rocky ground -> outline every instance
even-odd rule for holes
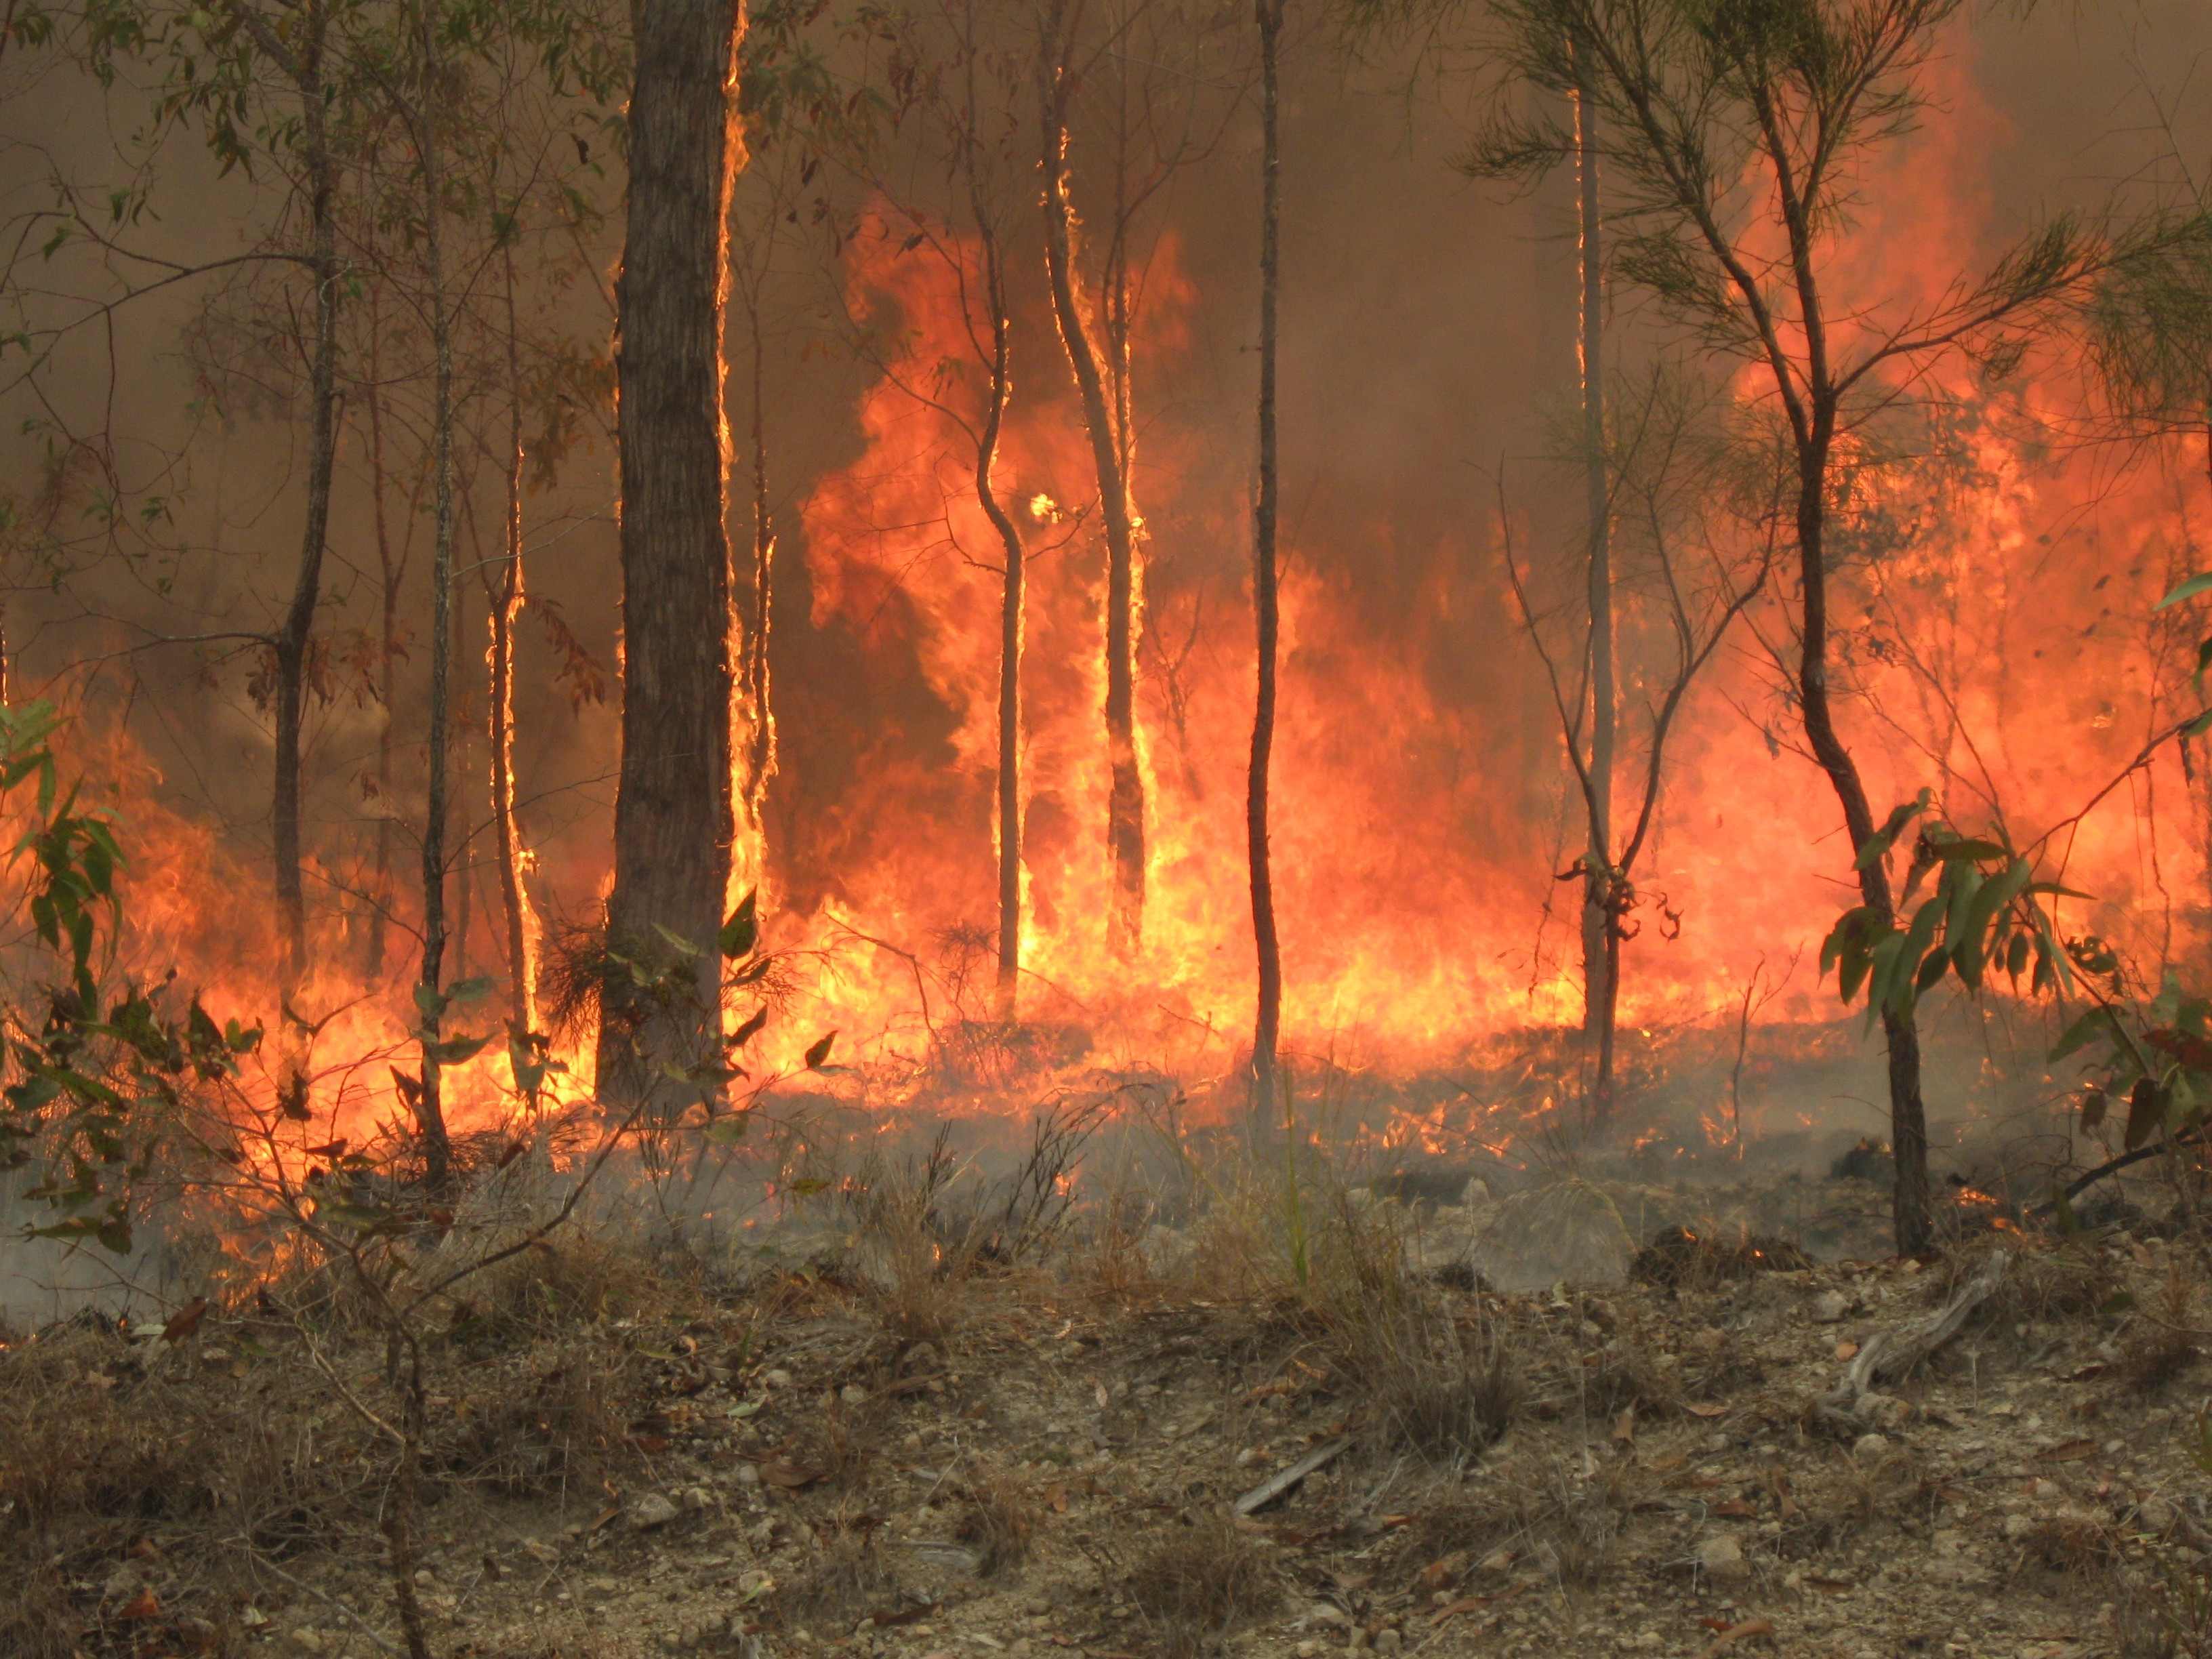
[[[1741,1228],[1648,1250],[1607,1284],[1493,1291],[1480,1266],[1482,1205],[1364,1196],[1407,1255],[1314,1261],[1305,1282],[1188,1234],[936,1275],[830,1258],[731,1286],[635,1284],[577,1243],[442,1330],[416,1580],[434,1652],[531,1659],[707,1653],[897,1659],[1229,1653],[1715,1654],[2057,1658],[2212,1652],[2211,1481],[2201,1468],[2206,1241],[2119,1226],[2063,1240],[1977,1229],[1941,1259],[1816,1263]],[[0,1352],[0,1532],[25,1595],[0,1644],[12,1654],[247,1652],[365,1659],[402,1644],[379,1529],[393,1500],[390,1462],[336,1391],[345,1374],[304,1367],[296,1327],[263,1308],[210,1316],[178,1342],[81,1324]],[[2000,1248],[2008,1266],[1957,1334],[1906,1378],[1838,1402],[1835,1385],[1863,1346],[1947,1304]],[[1577,1200],[1553,1199],[1547,1226],[1590,1233]],[[1269,1480],[1310,1462],[1312,1472],[1262,1498]]]

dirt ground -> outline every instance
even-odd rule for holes
[[[696,1653],[894,1659],[1375,1653],[1539,1655],[1777,1653],[1840,1659],[2134,1659],[2212,1651],[2212,1481],[2203,1469],[2205,1241],[2107,1230],[2064,1239],[1979,1231],[1940,1260],[1818,1264],[1742,1233],[1645,1251],[1622,1284],[1494,1291],[1456,1240],[1330,1288],[1176,1264],[1174,1247],[915,1276],[825,1260],[715,1289],[672,1273],[659,1285],[580,1242],[546,1252],[441,1332],[416,1582],[436,1654],[586,1659]],[[81,1320],[0,1350],[0,1541],[21,1593],[0,1648],[21,1656],[236,1652],[367,1659],[401,1643],[380,1532],[391,1473],[331,1378],[374,1383],[374,1352],[319,1372],[303,1362],[300,1321],[267,1304],[210,1316],[178,1341]],[[1900,1382],[1823,1407],[1861,1346],[1945,1304],[2001,1249],[2008,1267],[1958,1334]],[[1240,1516],[1235,1501],[1317,1453],[1313,1472]]]

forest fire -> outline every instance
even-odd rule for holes
[[[1571,390],[1579,437],[1492,425],[1446,468],[1410,468],[1285,392],[1291,507],[1267,524],[1267,611],[1255,613],[1243,368],[1222,380],[1249,279],[1209,210],[1139,207],[1165,179],[1231,192],[1205,147],[1162,128],[1104,143],[1065,67],[1036,118],[1012,82],[990,90],[1012,129],[1041,118],[1047,180],[1040,222],[1031,161],[981,146],[952,68],[994,50],[945,19],[872,24],[902,61],[935,66],[900,84],[896,135],[763,105],[733,188],[716,478],[733,539],[710,645],[727,673],[714,777],[635,777],[644,550],[623,551],[628,627],[592,556],[605,549],[618,368],[589,337],[618,261],[576,123],[598,94],[453,71],[515,133],[535,132],[570,194],[504,228],[456,219],[475,276],[432,270],[428,248],[386,245],[367,161],[325,226],[333,259],[374,277],[353,308],[317,313],[340,367],[313,380],[320,335],[269,333],[265,295],[225,290],[191,315],[193,373],[210,398],[238,392],[218,343],[259,328],[337,426],[318,512],[358,592],[302,588],[305,634],[150,623],[68,514],[98,495],[82,459],[60,463],[40,510],[53,580],[94,620],[76,635],[21,570],[7,659],[10,692],[49,691],[74,722],[55,738],[61,769],[112,817],[127,859],[105,973],[114,985],[156,983],[262,1037],[248,1067],[269,1103],[304,1087],[320,1145],[505,1131],[604,1107],[611,1055],[656,1079],[655,1117],[700,1125],[763,1102],[817,1103],[886,1124],[1000,1115],[1018,1127],[1041,1099],[1154,1080],[1185,1121],[1243,1123],[1279,1031],[1290,1091],[1261,1115],[1346,1112],[1355,1142],[1391,1155],[1521,1159],[1548,1136],[1613,1154],[1741,1160],[1748,1147],[1809,1133],[1853,1136],[1816,1093],[1926,1031],[1946,1133],[2053,1092],[2046,1054],[2090,981],[2185,1073],[2199,1016],[2153,1006],[2201,957],[2212,890],[2190,605],[2160,606],[2196,564],[2203,508],[2190,423],[2158,400],[2191,343],[2156,286],[2194,280],[2185,204],[2122,201],[2017,240],[1989,159],[2023,142],[1964,25],[1923,27],[1901,74],[1958,142],[1867,137],[1848,227],[1800,248],[1779,204],[1796,163],[1744,150],[1724,224],[1657,206],[1632,113],[1516,69],[1513,93],[1569,125],[1515,151],[1505,127],[1481,137],[1578,181],[1577,259],[1531,256],[1559,301],[1528,301],[1553,334],[1573,311],[1571,352],[1538,374],[1530,407]],[[622,806],[705,788],[664,847],[713,847],[725,937],[742,913],[745,943],[717,957],[697,896],[623,900]],[[1707,351],[1663,318],[1696,297],[1668,289],[1637,252],[1663,230],[1746,331]],[[258,905],[270,852],[236,784],[242,760],[276,780],[271,827],[307,803],[291,945],[285,858]],[[723,981],[696,1019],[711,1051],[653,1058],[671,973]],[[1310,330],[1335,301],[1329,260],[1293,252],[1290,302]],[[803,59],[806,25],[770,19],[753,46],[757,86]],[[184,567],[201,520],[168,539],[150,510],[127,554]],[[1255,994],[1262,847],[1279,989]],[[1161,62],[1222,48],[1156,20]],[[452,141],[503,180],[518,164],[487,137]],[[1256,659],[1267,691],[1268,765],[1254,769]],[[209,714],[209,734],[180,729],[160,684]],[[1185,123],[1235,123],[1182,84]]]
[[[2212,1419],[2160,1401],[2201,1362],[2212,1104],[2212,212],[2197,9],[1971,9],[1957,0],[1526,0],[1471,9],[1032,0],[751,5],[25,0],[0,21],[12,250],[0,265],[0,1653],[40,1658],[670,1656],[1321,1659],[1323,1653],[2028,1652],[2039,1585],[2069,1610],[2045,1659],[2212,1655]]]

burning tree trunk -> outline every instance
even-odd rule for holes
[[[1572,95],[1578,194],[1580,318],[1579,348],[1588,544],[1587,592],[1591,720],[1583,925],[1586,1036],[1595,1044],[1595,1072],[1589,1093],[1592,1123],[1602,1127],[1613,1108],[1620,919],[1613,860],[1613,801],[1618,699],[1616,682],[1609,495],[1607,470],[1603,340],[1602,222],[1593,113],[1578,86]]]
[[[1011,324],[1006,291],[1003,255],[994,222],[985,210],[971,157],[969,189],[984,264],[986,300],[990,308],[991,346],[985,416],[976,447],[975,488],[978,501],[1000,539],[1005,562],[1000,614],[998,712],[998,1012],[1009,1024],[1018,1017],[1022,912],[1021,720],[1020,676],[1024,630],[1025,551],[1018,526],[996,493],[993,474],[1009,397]]]
[[[414,113],[423,193],[426,295],[434,360],[432,455],[434,514],[431,687],[428,715],[426,809],[421,862],[423,908],[422,951],[416,999],[421,1018],[422,1071],[415,1104],[425,1155],[426,1185],[434,1196],[444,1194],[450,1180],[450,1147],[441,1103],[442,1017],[447,1005],[441,981],[447,938],[446,913],[447,765],[451,698],[454,525],[453,357],[451,322],[444,286],[442,173],[438,0],[426,0],[420,20],[422,64],[419,105]]]
[[[1099,494],[1108,555],[1105,628],[1106,686],[1104,711],[1110,774],[1107,835],[1114,877],[1109,939],[1117,954],[1133,955],[1141,944],[1146,878],[1145,793],[1136,737],[1133,696],[1135,617],[1138,602],[1134,510],[1126,465],[1129,443],[1109,397],[1101,342],[1094,336],[1090,303],[1078,263],[1078,225],[1068,173],[1069,108],[1079,80],[1070,59],[1077,9],[1067,0],[1049,0],[1045,9],[1040,94],[1043,214],[1048,275],[1055,319],[1084,414]]]
[[[335,443],[337,281],[335,212],[336,171],[328,137],[324,83],[327,9],[322,0],[313,0],[304,13],[304,30],[295,58],[261,26],[254,31],[264,52],[290,69],[301,100],[302,144],[307,173],[312,270],[315,289],[315,335],[310,366],[309,459],[305,520],[294,589],[283,626],[274,639],[275,756],[271,820],[277,906],[285,945],[287,987],[295,987],[307,973],[308,957],[301,838],[302,720],[306,680],[327,534]]]
[[[1261,52],[1262,135],[1259,388],[1257,404],[1258,472],[1254,514],[1254,588],[1257,680],[1247,799],[1248,856],[1256,953],[1257,1001],[1252,1061],[1255,1109],[1268,1114],[1279,1097],[1277,1074],[1282,982],[1269,844],[1269,773],[1276,714],[1279,617],[1277,580],[1278,460],[1277,427],[1278,310],[1279,266],[1279,111],[1278,58],[1284,0],[1255,0],[1255,18]]]
[[[394,817],[393,775],[399,595],[408,556],[404,549],[395,556],[388,520],[379,321],[375,302],[380,289],[372,288],[368,367],[364,393],[368,416],[372,500],[380,583],[380,624],[378,662],[380,713],[376,770],[379,813],[374,834],[373,877],[367,951],[367,974],[373,985],[384,974],[386,935],[394,896],[392,878]]]
[[[623,749],[616,817],[615,880],[606,914],[611,949],[699,979],[688,994],[650,1006],[609,975],[599,1044],[600,1095],[618,1103],[647,1098],[672,1110],[696,1092],[678,1089],[667,1073],[718,1059],[720,1018],[716,945],[729,889],[732,848],[730,551],[725,526],[721,290],[728,193],[741,154],[732,99],[743,14],[732,0],[641,0],[635,25],[635,81],[629,112],[630,177],[617,359],[619,386],[624,641]],[[670,934],[699,954],[687,962],[671,960]]]
[[[504,252],[504,293],[507,317],[506,365],[511,388],[506,476],[505,546],[496,583],[489,567],[482,574],[488,610],[488,730],[489,791],[510,988],[508,1016],[518,1041],[536,1030],[536,978],[530,918],[523,880],[523,854],[515,801],[513,700],[514,628],[524,602],[522,492],[525,453],[519,342],[511,248]]]

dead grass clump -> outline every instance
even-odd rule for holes
[[[2081,1241],[2071,1239],[2048,1245],[2014,1231],[1990,1237],[1948,1255],[1936,1278],[1936,1300],[1946,1301],[1982,1270],[1991,1250],[2004,1249],[2012,1260],[1977,1317],[1978,1322],[2006,1328],[2024,1322],[2098,1319],[2119,1288],[2118,1275],[2101,1253]]]
[[[2179,1258],[2169,1260],[2166,1277],[2152,1308],[2136,1314],[2120,1347],[2119,1376],[2135,1391],[2148,1395],[2160,1393],[2193,1364],[2198,1353],[2191,1339],[2192,1293]]]
[[[783,1623],[789,1628],[845,1632],[859,1620],[894,1605],[900,1600],[900,1579],[895,1563],[878,1539],[879,1519],[855,1512],[815,1522],[823,1541],[806,1570],[778,1604]]]
[[[1273,1610],[1280,1598],[1269,1557],[1255,1536],[1226,1514],[1208,1512],[1192,1517],[1186,1528],[1171,1529],[1137,1561],[1128,1578],[1131,1597],[1158,1632],[1163,1650],[1172,1656],[1194,1656],[1243,1625]]]
[[[1934,1488],[1918,1462],[1905,1451],[1893,1450],[1869,1462],[1838,1447],[1827,1465],[1799,1480],[1775,1475],[1768,1482],[1782,1519],[1781,1546],[1784,1554],[1801,1559],[1831,1553],[1874,1525],[1928,1509]]]
[[[313,1394],[264,1362],[258,1376],[242,1379],[183,1348],[157,1356],[108,1332],[74,1329],[0,1352],[0,1652],[39,1656],[102,1648],[106,1639],[78,1632],[114,1623],[130,1598],[105,1598],[100,1589],[128,1565],[171,1618],[226,1619],[246,1540],[251,1550],[273,1559],[337,1542],[367,1504],[368,1459],[342,1465],[349,1437],[317,1430]]]
[[[567,1335],[580,1327],[648,1318],[665,1308],[669,1284],[665,1270],[641,1253],[597,1233],[572,1228],[557,1245],[543,1240],[469,1281],[467,1299],[456,1306],[449,1333],[455,1341],[520,1346]]]
[[[1732,1237],[1714,1226],[1698,1230],[1679,1225],[1661,1230],[1632,1259],[1629,1273],[1637,1281],[1666,1288],[1705,1288],[1717,1284],[1744,1279],[1763,1272],[1810,1269],[1813,1262],[1796,1246],[1780,1237],[1740,1230]]]
[[[2019,1544],[2021,1565],[2069,1577],[2084,1577],[2108,1571],[2122,1559],[2121,1541],[2112,1527],[2100,1518],[2086,1514],[2063,1513],[2039,1519],[2021,1537]]]
[[[1006,1474],[994,1473],[977,1476],[967,1484],[956,1535],[975,1550],[981,1559],[980,1572],[987,1577],[1026,1560],[1032,1550],[1040,1517],[1036,1498],[1025,1486]]]
[[[1603,1581],[1617,1553],[1625,1517],[1636,1504],[1640,1475],[1632,1464],[1614,1466],[1596,1481],[1577,1481],[1555,1463],[1539,1468],[1499,1468],[1494,1486],[1478,1496],[1452,1498],[1430,1507],[1413,1530],[1412,1543],[1433,1575],[1437,1565],[1457,1560],[1480,1562],[1507,1552],[1515,1560],[1533,1565],[1563,1584],[1585,1588]]]
[[[526,1496],[597,1487],[611,1475],[626,1440],[629,1405],[636,1389],[629,1352],[604,1341],[579,1337],[519,1370],[479,1367],[459,1374],[451,1437],[431,1455],[434,1464],[463,1478],[486,1481],[509,1496]]]

